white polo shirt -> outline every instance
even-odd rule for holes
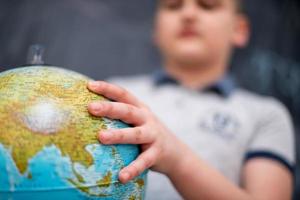
[[[176,80],[161,71],[152,76],[125,77],[112,79],[109,81],[125,88],[131,92],[142,101],[147,104],[163,123],[179,138],[187,144],[198,154],[200,158],[208,162],[236,185],[240,185],[240,178],[242,167],[247,160],[257,157],[263,157],[275,160],[292,172],[295,161],[293,128],[289,114],[285,107],[278,101],[270,97],[265,97],[237,88],[231,78],[226,77],[214,85],[204,90],[200,91],[188,89],[178,84]],[[168,200],[182,199],[170,182],[166,176],[155,172],[149,172],[146,199],[151,200],[163,199]]]

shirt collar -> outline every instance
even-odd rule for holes
[[[235,90],[237,86],[231,74],[226,74],[225,76],[215,83],[203,89],[202,89],[198,91],[205,92],[212,92],[222,96],[226,98],[230,96],[231,93]],[[172,77],[163,70],[158,70],[160,71],[156,71],[153,76],[154,78],[154,83],[157,87],[165,85],[180,85],[180,84],[176,79]]]

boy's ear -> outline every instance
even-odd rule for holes
[[[237,20],[236,25],[234,32],[233,40],[234,46],[241,48],[246,46],[248,43],[250,36],[250,23],[248,19],[245,15],[240,15]]]

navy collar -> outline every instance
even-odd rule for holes
[[[215,83],[203,89],[199,90],[201,92],[212,92],[222,96],[226,98],[230,96],[230,94],[237,88],[236,83],[233,78],[232,75],[228,74],[227,73],[224,77]],[[162,70],[158,70],[160,71],[156,71],[153,76],[154,78],[154,83],[157,87],[165,85],[180,85],[180,84],[176,79],[172,77],[164,71]]]

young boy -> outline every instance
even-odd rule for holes
[[[154,32],[154,40],[162,55],[164,70],[154,76],[144,76],[126,79],[118,79],[114,82],[125,87],[128,91],[118,86],[100,81],[89,83],[89,89],[116,101],[114,102],[94,102],[89,105],[89,112],[96,116],[103,116],[115,119],[119,119],[135,126],[119,130],[109,130],[99,133],[99,140],[104,144],[137,144],[141,145],[142,152],[136,160],[120,171],[119,178],[124,184],[148,168],[154,171],[149,173],[148,191],[146,195],[148,199],[180,199],[179,193],[184,199],[239,199],[267,199],[278,200],[291,199],[293,177],[291,171],[294,160],[293,132],[290,118],[285,108],[278,102],[271,98],[263,97],[237,88],[227,72],[229,62],[234,47],[242,47],[246,45],[249,33],[247,20],[241,10],[240,0],[159,0],[157,9]]]

